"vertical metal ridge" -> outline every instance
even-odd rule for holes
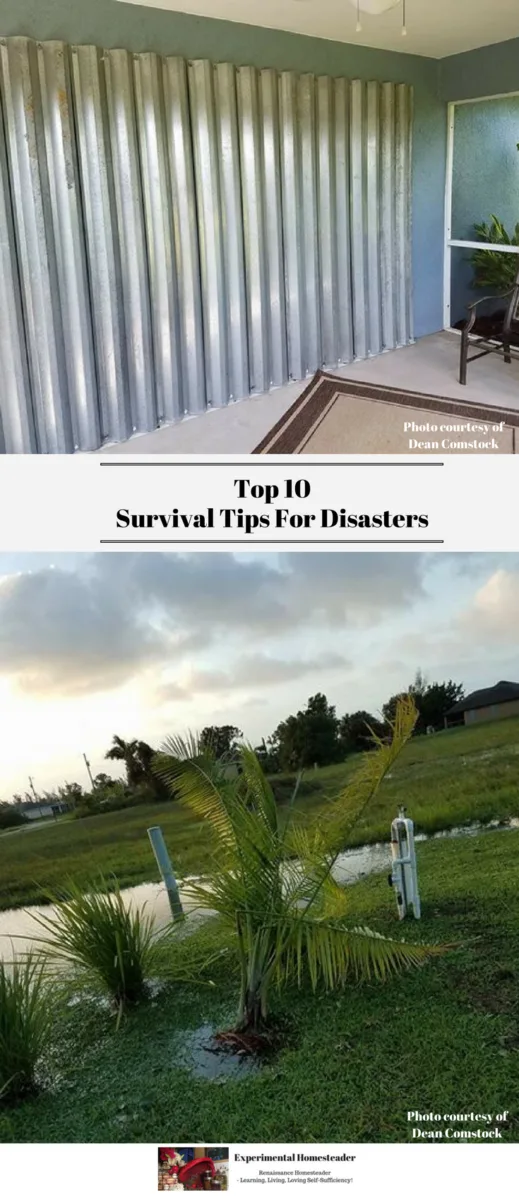
[[[178,278],[180,341],[180,358],[182,379],[184,415],[201,413],[206,407],[205,354],[203,335],[201,288],[198,233],[186,61],[177,57],[169,57],[164,60],[163,66],[166,132],[172,200],[172,226]]]
[[[164,103],[161,62],[155,53],[142,53],[133,56],[138,141],[140,157],[149,276],[150,305],[155,374],[157,417],[159,425],[177,420],[184,411],[180,362],[177,277],[177,267],[171,235],[172,221],[171,192],[165,138]]]
[[[130,53],[124,50],[107,50],[104,55],[107,87],[110,141],[114,178],[115,205],[117,228],[121,249],[121,271],[132,431],[139,432],[155,428],[157,424],[153,343],[151,327],[150,294],[140,167],[138,151],[134,93]]]
[[[77,164],[75,131],[73,121],[69,50],[62,42],[38,43],[37,53],[49,195],[49,207],[56,261],[58,289],[54,302],[60,311],[64,342],[64,354],[74,446],[75,450],[92,450],[99,446],[100,434],[91,316],[91,307],[85,258],[83,221]]]
[[[337,268],[337,363],[349,363],[354,358],[352,312],[352,289],[350,187],[350,89],[348,81],[344,79],[334,79],[335,110],[335,143],[334,152],[335,174],[336,234],[336,243],[334,249]]]
[[[370,357],[379,354],[382,348],[381,327],[380,254],[379,232],[380,174],[379,84],[375,82],[368,82],[366,92],[366,211],[367,233],[367,265],[369,325],[368,344]]]
[[[369,347],[368,338],[368,322],[366,260],[365,198],[366,151],[365,116],[365,85],[363,81],[357,80],[351,82],[350,135],[351,177],[351,249],[354,355],[357,360],[367,357]]]
[[[49,187],[44,149],[43,115],[39,84],[36,44],[24,38],[11,38],[0,43],[0,82],[5,129],[22,298],[26,324],[29,368],[39,448],[44,453],[73,451],[71,412],[67,383],[61,315],[57,301],[59,290],[49,204]]]
[[[236,400],[248,395],[250,390],[248,345],[244,239],[242,208],[241,173],[236,84],[236,68],[230,64],[217,64],[215,68],[215,83],[216,115],[221,187],[223,249],[226,266],[226,286],[228,338],[229,400]]]
[[[298,107],[300,142],[300,161],[299,202],[302,208],[304,303],[305,374],[313,373],[322,366],[319,280],[320,272],[318,238],[317,192],[316,131],[315,79],[314,75],[301,75],[298,82]]]
[[[249,343],[250,393],[262,393],[269,389],[271,376],[270,365],[268,306],[268,260],[266,255],[263,180],[263,150],[260,132],[260,118],[257,70],[252,67],[240,67],[237,72],[239,125],[247,290],[247,304]]]
[[[409,314],[409,300],[411,272],[410,267],[410,214],[409,210],[410,196],[410,88],[406,85],[396,85],[396,132],[395,155],[395,233],[396,255],[395,261],[396,295],[396,345],[401,346],[407,344],[411,337]]]
[[[306,362],[304,328],[304,279],[302,257],[302,215],[299,194],[300,166],[297,101],[297,77],[291,72],[281,72],[280,77],[280,113],[282,200],[284,239],[287,323],[288,359],[289,378],[302,379],[306,371]]]
[[[317,82],[317,128],[318,150],[317,166],[318,210],[317,227],[319,242],[320,272],[321,344],[322,366],[336,366],[340,358],[338,325],[339,317],[337,236],[336,189],[336,162],[334,82],[330,77],[318,77]]]
[[[406,340],[408,344],[414,342],[413,278],[412,250],[413,244],[412,180],[413,160],[413,114],[414,96],[413,87],[406,85],[401,85],[406,87],[406,99],[407,115],[405,145],[406,163],[405,170],[406,210],[405,215],[406,223],[405,262],[404,266],[406,277],[406,303],[407,323]]]
[[[284,263],[280,148],[280,128],[278,82],[277,72],[271,69],[265,69],[260,72],[259,88],[260,92],[265,231],[265,249],[267,265],[267,316],[269,336],[270,376],[269,383],[270,387],[278,387],[288,381],[286,309]]]
[[[199,226],[207,395],[208,405],[216,407],[227,403],[230,398],[227,355],[227,335],[225,325],[227,308],[225,271],[223,248],[219,172],[215,123],[213,77],[213,67],[207,60],[198,60],[188,64],[197,205]]]
[[[79,168],[82,194],[86,257],[91,293],[93,334],[97,375],[100,430],[100,440],[118,442],[128,437],[132,431],[126,351],[120,256],[109,140],[106,87],[101,51],[94,47],[74,46],[72,50],[72,73]]]
[[[25,338],[25,327],[22,306],[7,163],[2,110],[0,104],[0,380],[0,412],[2,416],[3,438],[2,453],[30,453],[38,450],[32,405],[32,398]]]
[[[382,84],[381,95],[381,166],[380,189],[381,230],[380,249],[382,334],[382,348],[386,350],[395,348],[396,342],[395,313],[395,89],[393,83]]]

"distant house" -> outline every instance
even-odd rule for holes
[[[37,820],[54,817],[69,810],[67,804],[63,802],[53,802],[52,804],[45,801],[41,803],[34,802],[23,802],[15,806],[17,811],[27,820]]]
[[[475,691],[456,703],[447,713],[445,719],[445,727],[461,724],[470,725],[480,722],[503,718],[508,716],[519,715],[519,683],[502,680],[492,687]]]

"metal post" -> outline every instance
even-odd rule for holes
[[[158,866],[167,891],[173,919],[177,920],[183,917],[184,913],[179,893],[176,879],[162,832],[161,827],[155,826],[147,829],[148,834],[155,857]]]

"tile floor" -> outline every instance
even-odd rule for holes
[[[495,404],[519,410],[519,360],[508,366],[496,356],[489,356],[469,366],[468,383],[464,388],[458,382],[459,336],[446,332],[440,332],[420,339],[413,345],[374,358],[353,363],[333,371],[338,375],[391,386],[491,405]],[[147,434],[138,435],[121,444],[104,447],[102,453],[141,454],[249,454],[306,386],[307,380],[285,386],[269,394],[247,399]]]

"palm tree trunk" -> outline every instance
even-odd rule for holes
[[[261,999],[257,992],[247,989],[240,1000],[240,1005],[236,1027],[236,1032],[260,1033],[265,1025],[265,1021],[262,1010]]]
[[[240,960],[240,974],[241,978],[240,995],[236,1031],[258,1033],[265,1027],[266,1019],[266,1006],[264,982],[264,977],[266,964],[258,953],[259,948],[257,944],[251,947],[250,940],[244,937],[241,918],[237,919],[238,940]]]

